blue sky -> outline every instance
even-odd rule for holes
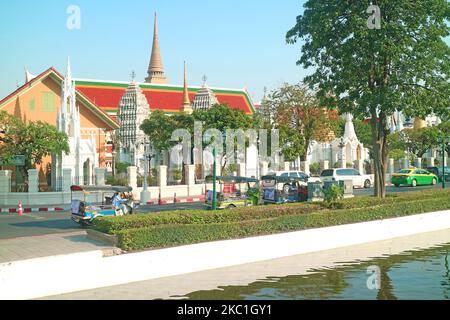
[[[153,13],[158,12],[160,45],[166,73],[171,84],[182,84],[183,60],[188,61],[188,79],[190,85],[200,85],[205,74],[211,87],[247,88],[255,102],[261,99],[264,86],[271,90],[284,82],[300,81],[306,73],[301,67],[295,65],[300,53],[300,46],[285,44],[285,34],[295,23],[296,16],[300,14],[304,0],[261,1],[251,0],[195,0],[191,1],[177,0],[130,0],[126,1],[112,0],[57,0],[24,0],[20,1],[0,1],[0,99],[15,90],[17,81],[21,86],[24,82],[24,65],[33,73],[38,74],[51,66],[64,73],[67,56],[71,57],[72,69],[75,77],[108,80],[129,81],[133,69],[139,82],[144,80],[150,57],[153,28]],[[65,26],[69,16],[66,12],[69,5],[78,5],[81,11],[81,30],[70,30]]]

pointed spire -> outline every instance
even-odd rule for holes
[[[194,98],[192,105],[192,109],[195,110],[206,110],[210,109],[213,105],[215,105],[219,103],[214,93],[209,87],[207,83],[207,77],[205,76],[201,79],[203,80],[203,84],[202,88],[198,91]]]
[[[148,83],[167,84],[167,79],[165,75],[160,50],[158,32],[157,15],[155,12],[154,25],[154,32],[152,49],[151,58],[148,70],[148,77],[144,80]]]
[[[183,97],[182,110],[183,112],[192,113],[192,109],[191,104],[189,97],[188,87],[187,80],[187,73],[186,62],[184,62],[184,82]]]
[[[70,61],[70,57],[68,55],[67,62],[66,75],[65,77],[68,82],[71,82],[72,81],[72,77]]]
[[[25,73],[25,83],[27,83],[34,79],[35,77],[36,79],[36,76],[30,73],[27,67],[25,65],[24,69]]]

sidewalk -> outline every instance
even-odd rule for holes
[[[113,248],[97,241],[87,239],[86,231],[77,231],[79,232],[64,233],[38,236],[34,236],[17,238],[0,240],[0,264],[11,262],[51,256],[64,255],[75,253],[99,250],[112,250]]]

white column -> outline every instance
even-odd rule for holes
[[[310,165],[309,161],[302,161],[300,164],[301,171],[308,175],[310,175]]]
[[[403,158],[402,161],[402,167],[404,168],[408,168],[409,166],[409,160],[407,158]]]
[[[185,179],[186,185],[191,186],[195,185],[195,165],[185,165]]]
[[[246,176],[246,164],[244,163],[240,163],[236,166],[238,166],[238,175],[244,177]]]
[[[11,191],[11,183],[12,171],[6,170],[2,171],[0,171],[0,193],[10,193]]]
[[[158,186],[161,187],[166,187],[167,185],[167,175],[168,167],[166,166],[158,166],[158,178],[157,176]]]
[[[97,186],[104,186],[105,184],[105,178],[106,170],[103,168],[96,168],[94,169],[95,173],[96,180],[95,182]]]
[[[290,171],[290,162],[284,162],[284,170],[282,171]]]
[[[422,158],[417,158],[416,161],[416,167],[418,168],[422,168]]]
[[[260,175],[261,177],[267,175],[268,171],[268,163],[264,161],[263,160],[260,164]]]
[[[28,170],[28,192],[31,193],[38,193],[39,191],[39,179],[38,170],[33,169],[29,169],[31,170]]]
[[[138,168],[134,166],[132,166],[127,168],[127,182],[128,186],[132,187],[133,189],[137,189],[137,170]]]
[[[444,166],[447,167],[449,163],[448,158],[449,157],[444,157]]]
[[[435,163],[435,158],[433,157],[429,157],[427,160],[427,166],[429,167],[433,167]]]
[[[329,161],[323,160],[325,161],[321,161],[320,163],[320,167],[321,171],[329,169]]]
[[[391,158],[390,157],[389,162],[388,173],[391,174],[395,173],[395,160]]]
[[[356,160],[355,162],[356,166],[356,168],[359,172],[361,174],[365,174],[364,169],[364,161],[360,160]]]
[[[63,176],[62,191],[65,192],[70,192],[70,188],[72,184],[72,169],[68,168],[64,169],[63,170]]]

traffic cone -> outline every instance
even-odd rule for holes
[[[23,213],[23,208],[21,200],[19,203],[18,210],[18,215],[21,216],[22,216],[24,212]]]

